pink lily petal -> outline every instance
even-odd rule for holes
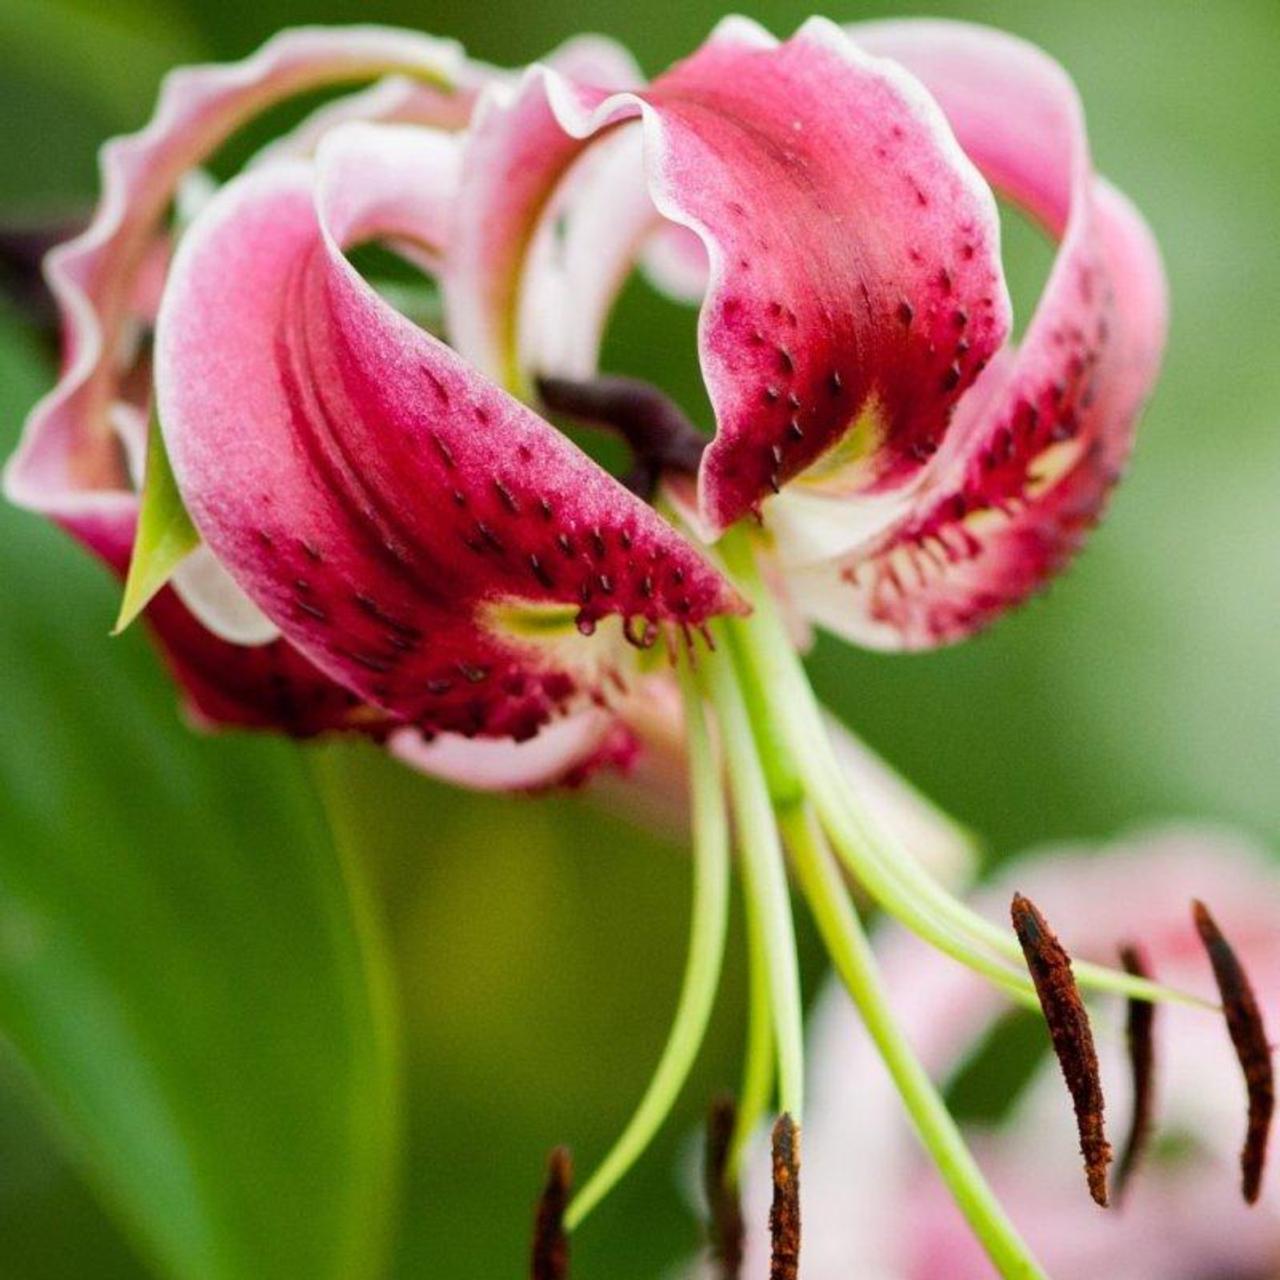
[[[468,59],[453,69],[448,90],[401,75],[390,76],[357,92],[323,104],[288,133],[272,141],[253,158],[252,165],[311,156],[325,135],[341,124],[353,122],[417,124],[452,130],[467,126],[478,94],[487,84],[505,78],[513,78],[514,73]],[[604,36],[582,35],[570,39],[550,53],[544,60],[568,77],[589,84],[623,87],[638,83],[641,76],[632,57],[622,46]]]
[[[708,285],[710,267],[705,246],[699,238],[687,228],[671,224],[663,224],[654,233],[644,249],[641,264],[647,278],[658,290],[677,302],[700,303]]]
[[[754,510],[774,486],[806,472],[808,483],[846,494],[907,484],[938,445],[957,400],[1005,338],[1008,304],[999,266],[997,220],[992,194],[957,146],[937,108],[912,77],[891,63],[866,57],[836,26],[814,19],[782,45],[751,24],[735,19],[722,25],[702,49],[640,92],[616,94],[584,89],[543,68],[533,68],[514,94],[491,88],[478,107],[459,200],[462,208],[448,292],[451,327],[460,348],[493,374],[519,384],[516,321],[521,269],[542,214],[558,215],[557,186],[590,137],[632,118],[642,122],[649,173],[647,196],[665,219],[693,231],[706,246],[712,269],[700,327],[700,357],[717,418],[717,435],[703,459],[699,499],[703,521],[713,533]],[[624,217],[618,256],[627,251],[634,224]],[[964,336],[953,324],[958,310],[968,317]]]
[[[399,729],[392,734],[387,745],[392,755],[422,772],[444,781],[474,789],[500,791],[539,790],[551,787],[580,785],[600,770],[626,769],[637,753],[636,741],[611,712],[592,707],[551,723],[526,743],[500,739],[471,739],[455,734],[443,734],[429,740],[415,729]]]
[[[140,272],[160,237],[165,212],[182,176],[209,155],[246,120],[278,100],[326,84],[370,78],[397,71],[446,86],[464,65],[457,45],[388,28],[304,28],[279,35],[244,63],[179,69],[167,77],[154,118],[141,133],[108,142],[101,154],[103,198],[87,231],[49,256],[46,271],[64,321],[64,368],[57,386],[31,413],[23,440],[5,471],[5,492],[12,501],[50,516],[101,555],[131,528],[136,506],[107,417],[116,394],[117,365]]]
[[[1157,374],[1166,326],[1166,291],[1158,252],[1145,223],[1124,197],[1092,173],[1079,103],[1068,76],[1045,54],[1005,34],[957,23],[894,22],[856,27],[859,44],[903,62],[939,100],[965,149],[1000,191],[1035,215],[1062,242],[1058,258],[1021,348],[995,361],[959,407],[950,439],[913,496],[909,512],[884,532],[831,563],[792,576],[797,601],[816,621],[864,644],[888,648],[921,648],[962,638],[1031,594],[1069,559],[1096,521],[1129,455],[1136,418]]]
[[[730,587],[671,528],[552,428],[378,298],[343,257],[339,246],[374,236],[414,238],[441,229],[450,201],[451,140],[418,128],[348,125],[324,140],[315,165],[281,163],[245,176],[226,187],[184,237],[171,272],[157,330],[156,359],[160,415],[178,483],[201,535],[251,598],[320,669],[376,706],[432,731],[528,739],[556,712],[606,694],[627,650],[577,635],[607,617],[696,626],[715,613],[741,607]],[[549,641],[517,620],[549,607],[571,633]]]
[[[415,124],[446,130],[462,129],[466,126],[480,88],[485,81],[473,64],[467,64],[451,90],[445,91],[435,85],[401,75],[390,76],[354,93],[321,105],[292,130],[268,143],[250,160],[250,168],[290,159],[311,158],[327,134],[346,123]]]
[[[304,655],[283,639],[252,645],[221,639],[199,621],[172,587],[164,589],[149,606],[144,616],[182,692],[188,715],[197,726],[209,730],[225,728],[265,729],[303,738],[338,730],[355,731],[381,740],[394,726],[390,718],[320,672]]]
[[[387,717],[320,673],[304,656],[283,640],[253,645],[230,642],[213,634],[169,585],[157,595],[143,616],[182,692],[186,709],[193,722],[205,729],[236,727],[280,731],[298,738],[334,730],[353,730],[381,738],[393,727]],[[135,516],[105,526],[93,549],[117,576],[123,580],[133,548]]]

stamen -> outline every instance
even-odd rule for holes
[[[1099,1206],[1107,1206],[1107,1169],[1112,1152],[1104,1131],[1104,1103],[1098,1062],[1088,1015],[1073,975],[1069,957],[1037,908],[1021,894],[1014,894],[1011,909],[1012,923],[1023,951],[1073,1103],[1090,1195]]]
[[[731,805],[738,845],[749,947],[759,952],[767,982],[781,1109],[794,1115],[803,1115],[804,1084],[803,1009],[793,919],[783,854],[770,800],[770,791],[746,703],[734,669],[732,646],[722,646],[722,652],[704,662],[698,674],[717,716],[729,782]]]
[[[1155,1062],[1154,1041],[1155,1004],[1130,997],[1127,1003],[1126,1018],[1126,1036],[1132,1081],[1133,1099],[1130,1127],[1117,1169],[1114,1185],[1116,1200],[1121,1200],[1136,1168],[1146,1151],[1153,1127]],[[1121,947],[1119,954],[1122,966],[1129,974],[1150,979],[1153,975],[1142,951],[1135,944]]]
[[[695,474],[708,440],[674,402],[651,384],[627,377],[607,376],[581,381],[546,376],[537,380],[538,391],[548,409],[591,424],[612,428],[628,443],[635,457],[634,469],[624,478],[624,484],[644,498],[652,497],[664,469]]]
[[[920,1137],[957,1204],[1001,1276],[1016,1276],[1028,1280],[1046,1280],[1045,1274],[1019,1236],[970,1153],[939,1092],[895,1020],[868,941],[813,813],[801,805],[779,813],[779,822],[793,856],[793,867],[833,964],[894,1081]]]
[[[569,1244],[563,1221],[572,1179],[572,1163],[568,1149],[562,1146],[554,1149],[549,1158],[546,1182],[538,1203],[535,1220],[531,1265],[531,1280],[566,1280],[569,1273]]]
[[[728,921],[730,865],[728,821],[717,766],[692,665],[691,653],[685,652],[677,666],[682,691],[690,766],[690,800],[693,818],[693,859],[694,883],[689,950],[680,995],[668,1040],[650,1083],[635,1112],[619,1139],[570,1205],[565,1218],[567,1229],[575,1231],[639,1158],[669,1114],[701,1046],[711,1014],[721,969]]]
[[[1222,1002],[1228,1030],[1245,1078],[1248,1098],[1248,1121],[1245,1141],[1241,1153],[1242,1191],[1246,1203],[1255,1204],[1260,1193],[1270,1129],[1275,1103],[1273,1069],[1270,1046],[1261,1014],[1252,986],[1232,946],[1225,938],[1203,902],[1195,900],[1192,905],[1195,925],[1210,960]]]
[[[772,1160],[773,1196],[770,1213],[771,1251],[770,1280],[798,1280],[801,1226],[799,1189],[800,1137],[798,1127],[789,1113],[783,1113],[776,1122],[772,1134]]]
[[[736,1125],[736,1108],[732,1098],[722,1097],[713,1103],[708,1115],[704,1172],[704,1188],[709,1210],[709,1228],[711,1257],[718,1265],[721,1280],[737,1280],[742,1264],[744,1249],[744,1225],[737,1190],[736,1176],[729,1165]]]
[[[898,838],[876,819],[854,789],[832,750],[826,723],[789,634],[756,563],[753,542],[744,529],[726,532],[716,549],[735,582],[754,607],[750,617],[731,620],[728,627],[763,702],[763,718],[771,722],[771,736],[786,747],[786,763],[796,791],[811,798],[844,866],[878,904],[925,940],[988,979],[1019,1001],[1035,1008],[1036,998],[1031,982],[1009,965],[1020,957],[1017,940],[945,889]],[[1216,1006],[1194,995],[1155,984],[1116,970],[1083,962],[1076,966],[1076,979],[1086,987],[1154,1001],[1170,1001],[1210,1010]]]

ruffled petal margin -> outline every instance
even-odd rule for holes
[[[88,230],[48,256],[46,275],[63,316],[63,372],[54,390],[32,410],[21,445],[5,469],[5,492],[11,501],[49,516],[100,555],[130,527],[137,511],[120,448],[109,421],[141,269],[168,237],[162,223],[182,177],[199,164],[249,118],[282,99],[314,88],[398,72],[432,85],[444,104],[465,63],[458,45],[395,29],[368,26],[341,28],[301,28],[281,34],[243,63],[179,69],[166,79],[155,115],[144,131],[108,142],[101,152],[102,198]]]
[[[1143,219],[1126,199],[1092,172],[1079,98],[1060,66],[1034,47],[1002,33],[958,23],[924,21],[869,24],[852,28],[859,45],[902,62],[934,94],[967,152],[996,188],[1061,240],[1057,260],[1020,349],[1001,353],[961,403],[948,441],[903,515],[891,527],[833,562],[794,569],[788,580],[800,608],[821,624],[862,644],[886,648],[923,648],[964,638],[1036,591],[1073,555],[1098,517],[1129,456],[1136,420],[1158,371],[1167,322],[1166,284],[1157,248]]]

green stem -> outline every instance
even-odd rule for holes
[[[758,570],[749,532],[735,528],[723,538],[718,548],[735,579],[755,607],[752,617],[730,624],[744,667],[758,700],[757,714],[771,721],[768,737],[784,744],[794,776],[802,781],[842,861],[880,905],[929,942],[985,976],[1022,1002],[1032,1006],[1034,991],[1025,974],[1020,946],[1012,933],[991,922],[950,894],[892,834],[884,830],[855,792],[835,757],[819,707]],[[1169,1001],[1213,1009],[1202,998],[1102,966],[1080,961],[1074,971],[1082,986],[1150,1001]]]
[[[974,1160],[941,1097],[893,1017],[875,965],[873,953],[810,809],[793,807],[779,814],[779,823],[792,855],[792,864],[833,963],[895,1083],[920,1138],[965,1217],[1004,1280],[1045,1280],[1045,1273],[1018,1234]]]
[[[637,1109],[613,1148],[571,1203],[564,1217],[567,1230],[575,1230],[639,1159],[670,1112],[692,1066],[705,1035],[721,973],[727,925],[729,894],[729,835],[720,781],[697,688],[686,655],[679,663],[689,757],[693,834],[694,881],[689,950],[679,1001],[667,1043],[651,1081]]]
[[[730,653],[709,653],[701,657],[701,681],[716,712],[721,744],[728,770],[736,836],[741,855],[742,880],[750,936],[757,940],[768,975],[769,1001],[778,1068],[780,1107],[800,1123],[803,1115],[804,1071],[802,1002],[790,900],[783,855],[771,807],[766,779]],[[727,635],[720,629],[719,640],[727,646]]]

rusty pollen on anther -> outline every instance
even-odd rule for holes
[[[1021,894],[1013,895],[1011,917],[1049,1029],[1051,1041],[1072,1098],[1090,1195],[1099,1206],[1107,1206],[1107,1171],[1112,1153],[1104,1131],[1104,1103],[1099,1067],[1088,1015],[1075,981],[1069,957],[1035,905]]]
[[[772,1134],[772,1164],[773,1194],[770,1212],[771,1253],[770,1280],[798,1280],[801,1234],[799,1169],[800,1165],[800,1135],[798,1126],[790,1114],[784,1113],[775,1123]]]
[[[710,1252],[720,1280],[738,1280],[744,1253],[744,1226],[735,1173],[729,1167],[736,1122],[736,1107],[732,1098],[722,1097],[713,1102],[707,1118],[704,1172],[704,1190],[708,1207]]]
[[[1229,1034],[1245,1078],[1248,1102],[1248,1117],[1245,1141],[1241,1152],[1242,1192],[1246,1203],[1255,1204],[1260,1194],[1270,1130],[1275,1104],[1274,1078],[1270,1044],[1252,986],[1231,944],[1227,941],[1204,903],[1197,900],[1193,902],[1193,917],[1197,931],[1208,955],[1220,995]]]
[[[1121,1199],[1148,1147],[1154,1124],[1155,1080],[1155,1057],[1154,1034],[1156,1007],[1152,1001],[1129,997],[1126,1010],[1126,1038],[1132,1085],[1132,1112],[1129,1130],[1117,1167],[1113,1190],[1117,1201]],[[1150,980],[1153,975],[1141,948],[1131,944],[1120,947],[1119,956],[1123,969],[1132,975]]]
[[[535,1219],[531,1264],[531,1280],[566,1280],[569,1274],[569,1247],[563,1221],[568,1202],[572,1178],[572,1160],[566,1147],[556,1147],[550,1155],[544,1187],[538,1202]]]

